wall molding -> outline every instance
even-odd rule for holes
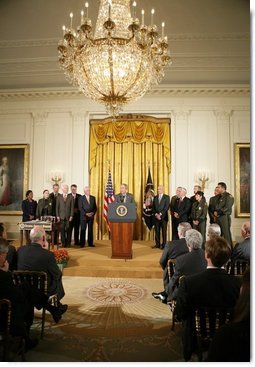
[[[202,86],[185,86],[165,85],[161,85],[154,88],[145,95],[148,96],[154,96],[189,97],[195,96],[204,97],[250,97],[250,87],[247,85],[234,85],[224,86],[220,85]],[[72,98],[87,98],[76,88],[69,87],[71,88],[31,89],[22,89],[0,90],[0,101],[40,100],[50,99],[55,98],[55,99]]]

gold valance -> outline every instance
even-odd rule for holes
[[[102,121],[96,120],[91,120],[90,139],[90,171],[95,165],[98,145],[104,144],[108,144],[109,142],[120,143],[130,142],[135,143],[142,143],[150,141],[151,143],[162,144],[164,148],[164,155],[166,162],[169,175],[170,173],[170,119],[155,119],[143,117],[131,118],[126,117],[124,122],[124,118],[119,121],[114,122],[106,120]]]

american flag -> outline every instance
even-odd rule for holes
[[[104,204],[103,215],[104,219],[106,222],[109,230],[110,230],[108,218],[108,204],[114,202],[115,200],[113,187],[112,183],[112,179],[110,169],[108,173],[108,178],[105,192],[104,199]]]

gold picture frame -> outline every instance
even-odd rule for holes
[[[21,215],[22,211],[21,207],[22,205],[22,201],[25,197],[25,194],[28,189],[29,160],[29,145],[25,144],[12,144],[8,145],[0,145],[0,215]]]
[[[250,157],[250,143],[234,143],[235,165],[235,211],[236,217],[250,217]]]

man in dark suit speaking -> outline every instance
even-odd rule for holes
[[[120,193],[116,195],[115,196],[115,201],[118,203],[135,203],[134,198],[132,194],[128,193],[128,185],[124,183],[122,183],[120,187]]]
[[[85,240],[86,230],[88,226],[88,246],[91,247],[95,247],[94,243],[93,242],[93,229],[94,217],[97,210],[96,199],[94,196],[90,195],[90,187],[86,186],[84,188],[84,195],[80,197],[79,198],[78,202],[78,206],[80,213],[81,230],[80,239],[80,247],[85,247]]]

